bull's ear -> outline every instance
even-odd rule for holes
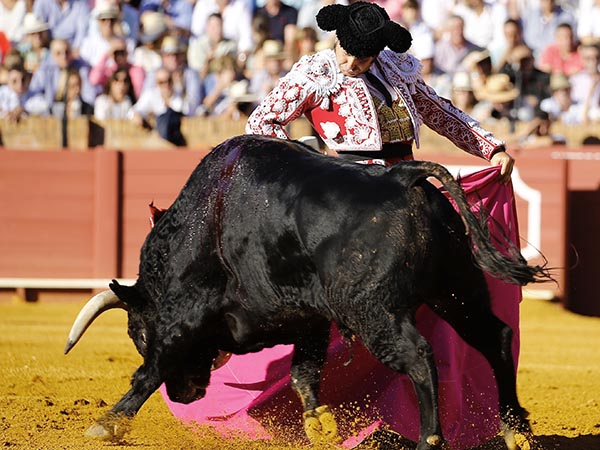
[[[134,286],[129,286],[121,285],[118,281],[113,279],[109,286],[112,291],[116,294],[119,299],[128,305],[132,306],[136,306],[142,304],[142,298],[137,290]]]

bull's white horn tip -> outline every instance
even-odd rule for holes
[[[67,341],[67,342],[64,349],[64,354],[66,355],[73,347],[76,343],[77,341],[74,340],[70,338]]]

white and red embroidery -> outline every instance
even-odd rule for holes
[[[250,134],[261,134],[289,138],[284,127],[303,114],[307,117],[329,148],[340,151],[349,150],[380,150],[382,145],[381,136],[375,107],[365,82],[359,78],[346,77],[339,71],[334,50],[327,50],[300,59],[286,76],[281,79],[277,86],[261,103],[249,117],[246,132]],[[415,143],[419,147],[419,129],[422,123],[446,137],[458,147],[471,154],[489,159],[503,143],[481,128],[476,121],[452,105],[449,101],[439,97],[435,91],[424,83],[420,74],[421,66],[417,59],[407,54],[398,54],[385,49],[379,55],[376,64],[382,75],[404,102],[409,112],[414,129]]]

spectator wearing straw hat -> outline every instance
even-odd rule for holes
[[[140,8],[141,15],[148,11],[161,12],[165,15],[168,33],[181,39],[187,43],[191,33],[191,23],[194,6],[194,2],[189,0],[141,0]]]
[[[145,11],[140,18],[140,32],[139,36],[140,44],[133,52],[133,64],[142,68],[148,73],[156,70],[161,67],[162,63],[160,52],[160,46],[163,38],[168,32],[167,24],[165,15],[161,12]]]
[[[559,121],[565,124],[577,124],[581,122],[579,107],[573,101],[571,94],[571,85],[567,76],[563,74],[553,74],[550,79],[551,96],[544,99],[540,102],[540,109],[548,113],[550,117],[553,121]]]
[[[24,58],[24,68],[33,74],[49,55],[49,47],[51,39],[50,27],[47,23],[37,17],[32,13],[25,14],[23,29],[23,38],[19,44],[18,48]]]
[[[79,57],[79,49],[83,40],[87,34],[90,14],[91,12],[87,0],[34,0],[32,12],[35,16],[47,23],[52,31],[52,39],[63,39],[68,41],[72,52],[75,57]]]
[[[472,113],[473,117],[483,123],[493,123],[507,121],[513,122],[516,118],[513,108],[515,99],[519,96],[519,91],[511,82],[508,74],[492,74],[487,78],[486,83],[478,88],[474,93],[478,102]]]

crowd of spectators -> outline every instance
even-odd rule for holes
[[[219,0],[0,0],[0,117],[14,122],[26,115],[53,116],[65,119],[85,115],[101,120],[112,119],[130,120],[142,127],[156,127],[162,136],[179,145],[185,145],[185,138],[175,131],[182,116],[215,116],[235,119],[248,114],[302,55],[333,47],[334,36],[319,29],[314,18],[319,9],[335,0]],[[504,120],[514,123],[520,121],[536,125],[542,121],[582,124],[600,121],[600,0],[408,0],[378,0],[392,18],[410,30],[414,40],[410,52],[421,60],[425,82],[482,123]],[[336,0],[343,4],[353,0]]]

